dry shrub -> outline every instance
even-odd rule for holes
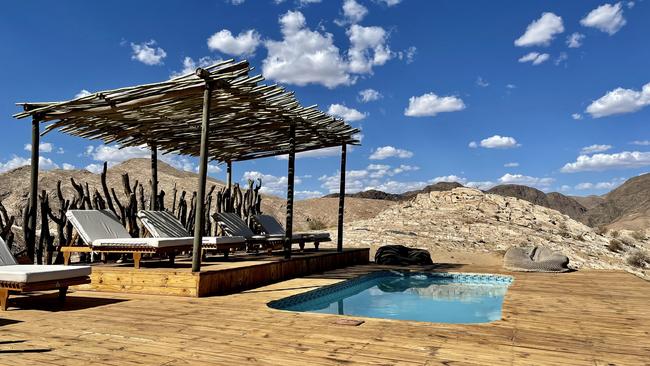
[[[615,238],[619,237],[619,232],[616,230],[615,230],[611,232],[611,236]]]
[[[600,226],[595,229],[596,234],[601,235],[601,236],[606,234],[608,230],[605,226]]]
[[[647,238],[644,232],[640,231],[635,231],[630,234],[631,237],[638,241],[645,241]]]
[[[608,246],[608,249],[613,252],[618,252],[623,251],[623,244],[620,240],[616,239],[611,239]]]
[[[635,267],[642,268],[648,263],[650,263],[650,256],[646,253],[640,250],[637,250],[628,255],[626,262],[630,265]]]
[[[326,228],[327,227],[325,223],[324,222],[320,220],[315,218],[312,218],[308,220],[308,226],[310,230],[321,230]]]

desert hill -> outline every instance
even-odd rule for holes
[[[574,268],[624,269],[647,279],[648,273],[626,263],[627,256],[639,248],[649,249],[646,241],[624,243],[620,252],[614,252],[608,248],[611,238],[598,234],[591,228],[555,210],[517,198],[492,194],[469,188],[457,188],[450,191],[433,192],[420,194],[411,201],[397,203],[371,219],[345,223],[346,246],[370,246],[373,251],[384,244],[398,244],[427,249],[435,256],[438,252],[465,252],[484,253],[505,250],[511,246],[544,245],[568,255]]]
[[[601,196],[595,195],[590,195],[588,196],[568,196],[576,201],[586,208],[588,210],[589,210],[602,203],[605,201],[605,198]]]
[[[646,229],[650,228],[650,172],[628,180],[620,186],[602,197],[604,200],[592,208],[583,216],[582,221],[591,226],[598,226],[605,225],[610,228],[615,229],[626,229],[631,230]]]
[[[560,193],[552,192],[547,194],[535,188],[521,185],[509,184],[496,186],[486,191],[487,193],[510,197],[514,197],[525,200],[534,204],[542,206],[556,210],[573,218],[577,219],[584,215],[587,209],[577,201]]]

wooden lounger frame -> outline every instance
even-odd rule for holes
[[[44,281],[29,283],[6,281],[0,281],[0,310],[4,312],[7,308],[9,295],[11,291],[20,293],[25,292],[44,291],[58,289],[59,291],[59,301],[64,304],[68,288],[70,286],[92,283],[89,276],[81,276],[67,279]]]

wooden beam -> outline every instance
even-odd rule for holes
[[[200,272],[202,251],[202,240],[205,216],[204,214],[205,192],[207,176],[208,154],[208,140],[210,120],[210,106],[212,86],[208,80],[206,80],[203,101],[203,105],[200,154],[198,184],[196,204],[196,216],[194,231],[193,251],[192,272]],[[197,69],[197,76],[201,76],[200,69]]]
[[[343,250],[343,232],[344,214],[345,192],[346,161],[347,149],[347,145],[342,143],[341,154],[340,181],[339,202],[338,219],[337,242],[337,250],[342,253]]]
[[[150,143],[151,155],[151,182],[152,180],[151,188],[152,192],[151,193],[150,210],[158,210],[158,204],[157,200],[158,194],[158,184],[157,161],[157,144],[154,142]]]
[[[28,225],[29,237],[24,239],[29,240],[26,244],[27,248],[27,254],[30,260],[34,261],[35,250],[36,246],[36,235],[37,207],[37,201],[39,166],[40,128],[38,116],[34,116],[32,119],[32,130],[31,153],[30,193],[29,200],[29,221]]]
[[[287,205],[285,231],[285,240],[284,244],[285,258],[287,259],[291,258],[292,237],[293,231],[292,225],[293,223],[294,183],[295,163],[295,124],[292,123],[289,132],[289,140],[288,169]]]

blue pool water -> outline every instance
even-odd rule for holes
[[[382,271],[268,303],[270,307],[284,310],[381,318],[446,323],[483,323],[502,319],[501,315],[503,299],[512,280],[511,276],[475,274],[439,273],[415,273],[391,271]]]

